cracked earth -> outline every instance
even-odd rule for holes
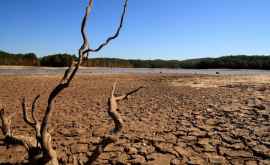
[[[57,151],[61,164],[73,164],[73,159],[78,158],[80,162],[84,162],[104,135],[113,127],[113,122],[107,114],[107,101],[114,81],[118,80],[117,93],[124,93],[140,86],[145,86],[145,88],[119,104],[120,112],[124,120],[125,125],[119,140],[115,143],[109,145],[94,164],[162,165],[199,164],[227,164],[270,165],[270,76],[235,76],[177,75],[144,75],[111,75],[79,76],[75,78],[70,87],[61,93],[56,100],[51,124],[53,144]],[[20,103],[22,96],[26,97],[29,107],[32,100],[38,94],[42,95],[37,107],[38,117],[42,118],[49,92],[61,78],[56,76],[0,76],[0,104],[9,113],[16,112],[13,122],[13,130],[14,134],[33,136],[33,130],[23,122]],[[19,146],[4,146],[2,133],[0,133],[0,163],[5,164],[27,163],[25,149]]]

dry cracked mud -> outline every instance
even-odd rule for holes
[[[145,88],[119,104],[120,112],[125,122],[125,126],[121,135],[119,141],[108,146],[105,151],[94,164],[167,165],[194,164],[225,164],[270,165],[270,80],[270,76],[230,76],[182,75],[136,75],[132,75],[80,76],[76,77],[69,88],[62,92],[55,102],[55,107],[51,124],[53,144],[57,151],[61,164],[73,164],[74,157],[84,162],[104,135],[113,127],[113,123],[107,114],[107,102],[113,82],[119,80],[117,93],[124,93],[139,86],[145,86]],[[16,112],[13,122],[13,133],[33,136],[33,130],[23,122],[20,101],[25,95],[29,107],[32,100],[38,93],[42,95],[37,107],[38,117],[41,119],[49,92],[61,77],[54,76],[0,76],[0,104],[10,113]],[[15,164],[26,163],[26,153],[23,147],[17,146],[7,146],[0,140],[0,164]],[[0,139],[3,139],[2,133],[0,133]]]

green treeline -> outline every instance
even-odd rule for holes
[[[180,61],[178,60],[139,60],[129,59],[107,58],[93,58],[89,59],[81,65],[88,67],[113,67],[136,68],[178,68],[201,69],[227,68],[230,69],[270,69],[270,56],[261,56],[255,55],[251,56],[241,55],[236,55],[234,56],[227,56],[216,58],[210,58],[192,59]],[[39,58],[33,53],[21,54],[11,54],[6,52],[0,51],[0,65],[14,65],[37,66],[62,67],[71,65],[73,60],[78,58],[74,55],[64,54],[57,54],[46,56]]]
[[[227,56],[216,58],[209,58],[195,59],[179,61],[177,60],[138,60],[128,59],[106,58],[93,58],[88,60],[87,62],[83,63],[83,66],[92,67],[113,67],[136,68],[177,68],[200,69],[214,69],[216,68],[221,69],[225,68],[232,69],[270,69],[270,56],[251,56],[240,55],[236,56]]]
[[[134,66],[127,60],[120,59],[114,58],[92,58],[94,59],[89,59],[81,65],[84,65],[82,66],[93,67],[119,67],[130,68]]]
[[[69,66],[73,63],[71,62],[76,59],[76,56],[74,55],[70,56],[72,55],[66,54],[57,54],[53,55],[45,56],[39,59],[41,67],[42,66],[55,67],[60,67]]]
[[[89,60],[83,64],[84,66],[93,67],[117,67],[136,68],[180,68],[180,61],[172,60],[169,61],[165,60],[136,60],[126,59],[108,58],[94,58]]]
[[[38,66],[39,64],[39,60],[35,54],[34,53],[20,54],[12,54],[2,51],[0,51],[0,65],[16,65],[33,66]]]
[[[187,60],[181,61],[181,67],[183,68],[187,68],[206,69],[220,69],[224,68],[233,69],[270,69],[270,56],[250,56],[242,55],[239,55],[235,56],[227,56],[216,58],[205,58],[199,59]]]

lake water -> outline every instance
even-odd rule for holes
[[[270,70],[261,70],[239,69],[170,69],[142,68],[112,68],[90,67],[92,68],[85,67],[81,67],[78,73],[78,74],[82,75],[113,74],[157,74],[161,73],[166,74],[204,74],[213,75],[217,73],[217,72],[224,75],[270,75]],[[22,66],[24,67],[18,66],[0,66],[0,75],[54,75],[63,74],[66,68],[62,68],[42,67],[28,67]]]

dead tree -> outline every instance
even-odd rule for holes
[[[35,130],[35,137],[21,136],[16,135],[12,132],[11,125],[11,120],[13,115],[9,116],[6,113],[4,109],[1,109],[0,114],[0,118],[2,122],[1,128],[3,133],[5,137],[5,143],[8,145],[21,145],[25,147],[28,153],[28,158],[31,163],[41,164],[45,164],[58,165],[57,153],[53,148],[51,140],[51,135],[49,129],[49,125],[53,110],[54,106],[54,100],[62,91],[68,87],[76,74],[80,66],[84,60],[86,60],[90,52],[98,52],[107,45],[113,40],[118,37],[123,25],[124,18],[126,13],[128,0],[125,0],[121,17],[119,25],[116,31],[112,36],[107,38],[104,42],[100,44],[97,48],[93,49],[90,46],[87,35],[87,21],[92,9],[93,4],[93,0],[89,0],[81,25],[81,32],[83,40],[83,43],[79,50],[78,55],[78,60],[73,63],[65,72],[63,77],[61,80],[51,92],[48,97],[47,104],[44,116],[40,124],[35,115],[35,106],[39,96],[35,98],[32,104],[31,115],[32,121],[28,115],[27,110],[25,103],[25,99],[22,100],[23,120]],[[111,108],[112,110],[110,111],[111,115],[116,122],[116,129],[114,132],[114,134],[121,131],[122,125],[122,121],[114,110],[117,106],[116,101],[121,100],[121,99],[112,95],[111,100],[112,101]]]

